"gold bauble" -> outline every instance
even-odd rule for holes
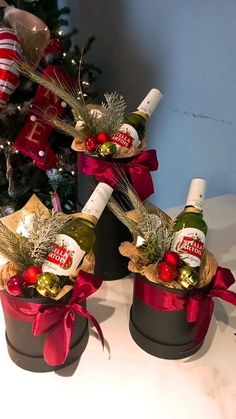
[[[179,271],[177,281],[183,288],[187,289],[191,288],[196,287],[199,281],[199,276],[197,271],[193,268],[189,266],[185,265],[179,269]]]
[[[36,288],[39,294],[40,294],[45,297],[56,297],[60,290],[60,283],[59,278],[54,274],[49,272],[45,272],[37,276],[37,284]]]
[[[97,151],[99,155],[99,156],[104,157],[112,157],[116,152],[116,145],[111,141],[106,141],[98,147]]]

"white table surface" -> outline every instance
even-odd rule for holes
[[[5,330],[2,313],[0,310],[0,376],[1,388],[0,397],[2,408],[1,418],[9,416],[19,418],[70,418],[93,418],[114,419],[118,418],[153,419],[236,419],[236,335],[236,307],[219,300],[215,301],[214,315],[204,344],[200,351],[189,358],[182,360],[164,360],[151,356],[138,347],[131,337],[128,328],[129,313],[132,297],[132,278],[105,282],[97,293],[88,299],[88,309],[100,323],[110,351],[101,349],[101,345],[92,327],[89,341],[78,365],[72,365],[57,372],[43,373],[32,373],[17,367],[9,358],[4,336]],[[205,205],[205,218],[209,226],[208,247],[216,256],[220,265],[231,269],[236,277],[236,195],[226,195],[220,197],[208,199]],[[167,211],[173,216],[180,212],[180,207]],[[7,416],[3,415],[3,407],[8,410]],[[230,290],[236,290],[235,284]]]

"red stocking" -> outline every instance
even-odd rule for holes
[[[23,127],[15,142],[16,149],[31,158],[34,162],[36,166],[43,170],[49,170],[56,166],[57,162],[57,157],[48,144],[49,137],[53,129],[50,125],[46,123],[42,120],[43,118],[37,116],[37,110],[42,109],[46,115],[52,114],[57,117],[61,117],[67,104],[65,102],[53,93],[44,87],[39,85],[35,96],[31,105],[27,118]],[[61,84],[64,82],[69,80],[72,86],[72,82],[69,78],[67,73],[62,69],[53,65],[48,65],[42,74],[46,77],[50,77],[50,79],[60,80]]]

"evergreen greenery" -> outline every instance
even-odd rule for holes
[[[0,198],[0,211],[4,216],[21,208],[34,192],[45,205],[51,208],[50,192],[52,187],[47,174],[35,166],[31,159],[20,153],[15,153],[14,142],[21,130],[28,113],[29,108],[37,88],[37,84],[22,76],[18,87],[11,96],[9,101],[5,108],[0,110],[0,185],[1,189]],[[27,11],[37,16],[44,21],[50,31],[51,39],[58,39],[61,43],[62,47],[59,52],[44,57],[40,63],[40,70],[50,64],[63,67],[70,75],[78,77],[78,70],[81,57],[81,50],[83,50],[83,61],[80,66],[80,75],[84,93],[88,102],[97,95],[95,87],[97,75],[102,71],[86,59],[95,39],[92,35],[84,47],[72,46],[72,36],[78,32],[76,28],[68,29],[68,16],[71,10],[66,7],[59,9],[57,0],[41,0],[30,2],[22,0],[9,0],[8,4]],[[65,213],[75,212],[76,181],[75,172],[76,153],[71,149],[72,137],[54,130],[50,138],[50,146],[58,157],[60,170],[60,180],[57,184],[57,191],[60,197],[62,208]],[[67,121],[73,121],[72,113],[68,110],[65,116]],[[1,9],[0,20],[3,18]],[[0,26],[5,25],[0,21]]]

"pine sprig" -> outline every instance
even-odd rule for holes
[[[99,131],[99,121],[94,114],[91,113],[89,109],[86,105],[81,103],[79,107],[76,108],[78,109],[73,109],[73,113],[76,121],[80,121],[88,134],[89,135],[96,135]]]
[[[29,240],[31,245],[31,257],[34,262],[34,265],[41,266],[45,260],[46,257],[52,248],[58,234],[71,217],[65,214],[52,211],[51,218],[46,218],[39,212],[34,214],[32,222],[32,226],[30,230],[30,236]]]
[[[52,248],[56,240],[58,234],[66,223],[71,219],[71,216],[65,214],[52,211],[51,216],[48,218],[40,211],[35,213],[32,219],[31,227],[26,226],[27,231],[28,229],[29,238],[25,237],[13,232],[9,229],[0,221],[0,234],[1,238],[0,245],[0,254],[5,257],[11,262],[14,262],[23,271],[29,266],[35,265],[40,267],[44,262],[46,257]]]
[[[116,92],[108,93],[104,95],[106,102],[102,102],[102,106],[104,109],[103,117],[98,120],[99,124],[99,130],[106,132],[111,135],[115,133],[121,125],[124,119],[124,113],[126,108],[126,104],[124,99],[121,95]]]
[[[165,252],[169,250],[171,242],[173,235],[173,224],[168,224],[164,222],[164,224],[156,214],[150,214],[145,223],[145,221],[139,226],[145,238],[145,241],[143,245],[143,253],[146,259],[151,263],[156,262],[158,263],[162,258]]]
[[[51,91],[63,100],[71,107],[75,120],[81,122],[88,135],[96,135],[100,132],[103,131],[111,135],[116,132],[123,122],[126,105],[124,98],[116,92],[111,93],[107,93],[104,95],[105,99],[101,106],[103,110],[101,117],[97,118],[86,105],[83,99],[84,98],[78,99],[78,92],[75,87],[74,90],[66,81],[61,79],[55,80],[50,77],[46,77],[41,74],[32,66],[26,62],[21,62],[21,70],[22,74]],[[77,134],[76,129],[71,124],[57,118],[52,115],[47,115],[42,110],[38,109],[38,112],[46,122],[50,123],[54,127],[67,134],[74,136]],[[83,92],[80,88],[79,92]]]
[[[24,237],[13,232],[9,229],[0,221],[0,238],[1,236],[0,245],[0,254],[5,257],[10,261],[18,265],[20,269],[24,270],[28,266],[33,265],[33,260],[31,256],[30,245],[29,240]]]
[[[117,166],[115,173],[118,188],[125,197],[128,202],[137,213],[137,223],[130,223],[129,216],[120,206],[119,202],[114,197],[108,204],[110,208],[120,221],[128,227],[133,235],[141,237],[142,248],[142,252],[147,264],[160,261],[164,254],[169,249],[173,233],[173,222],[168,215],[158,208],[153,206],[153,205],[142,202],[127,178]]]

